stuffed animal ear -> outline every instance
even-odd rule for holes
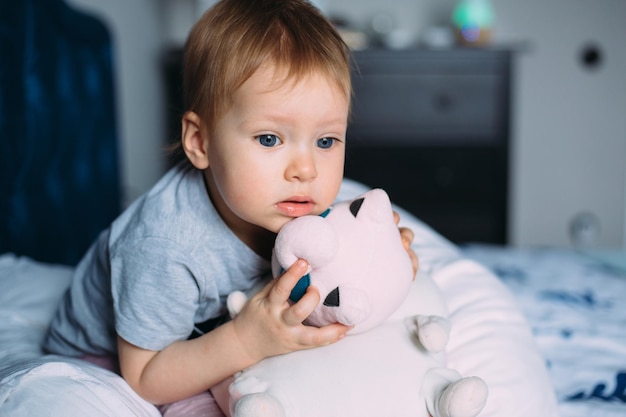
[[[356,218],[365,216],[373,222],[378,223],[383,223],[393,221],[393,212],[390,200],[386,192],[381,189],[372,189],[364,196],[356,199],[350,202],[349,209],[350,213]],[[362,208],[367,207],[367,210]]]

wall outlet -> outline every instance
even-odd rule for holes
[[[582,212],[574,216],[570,223],[570,239],[575,247],[593,247],[597,242],[601,232],[599,218],[594,213],[588,212]]]

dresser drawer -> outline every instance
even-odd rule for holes
[[[453,58],[445,53],[414,51],[374,51],[355,52],[355,69],[353,75],[354,94],[351,121],[348,133],[349,139],[370,144],[395,146],[409,142],[418,142],[422,144],[462,144],[470,141],[475,144],[503,141],[506,135],[508,107],[507,81],[499,67],[503,62],[498,55],[487,51],[468,51],[455,54]]]
[[[393,201],[419,216],[421,206],[425,204],[498,204],[506,201],[506,150],[502,148],[470,147],[465,148],[455,147],[356,147],[347,145],[345,172],[347,177],[363,182],[372,187],[382,187],[388,191]]]
[[[475,241],[501,243],[506,242],[507,184],[506,148],[492,147],[427,147],[353,146],[347,145],[345,176],[371,186],[385,189],[394,203],[410,212],[434,228],[444,236],[456,243]]]

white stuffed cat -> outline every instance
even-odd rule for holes
[[[411,262],[401,242],[388,196],[383,190],[373,189],[350,201],[339,203],[323,217],[306,216],[295,219],[284,226],[277,237],[274,255],[274,274],[288,268],[297,258],[306,259],[311,266],[309,274],[302,279],[291,295],[296,301],[308,284],[318,287],[321,297],[319,305],[305,323],[318,326],[338,322],[354,326],[346,338],[332,345],[268,358],[237,374],[229,387],[230,405],[225,412],[233,417],[428,417],[475,417],[483,407],[488,396],[486,384],[478,377],[461,377],[456,371],[446,368],[444,351],[450,329],[444,300],[438,288],[429,276],[419,272],[414,281]],[[234,292],[229,299],[230,314],[236,314],[245,301],[245,296]]]

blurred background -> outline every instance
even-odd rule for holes
[[[478,13],[485,37],[475,38],[470,30],[467,42],[481,42],[480,47],[511,51],[510,108],[508,123],[508,188],[507,243],[513,245],[581,246],[626,250],[626,47],[626,2],[622,0],[490,0],[488,14]],[[168,167],[165,144],[176,139],[168,125],[169,106],[166,64],[173,51],[180,50],[193,23],[212,2],[197,0],[69,0],[74,7],[104,19],[113,35],[119,127],[123,204],[127,205],[156,181]],[[461,2],[449,0],[326,0],[315,2],[341,29],[355,49],[376,47],[396,50],[461,48],[456,31],[462,23]]]

